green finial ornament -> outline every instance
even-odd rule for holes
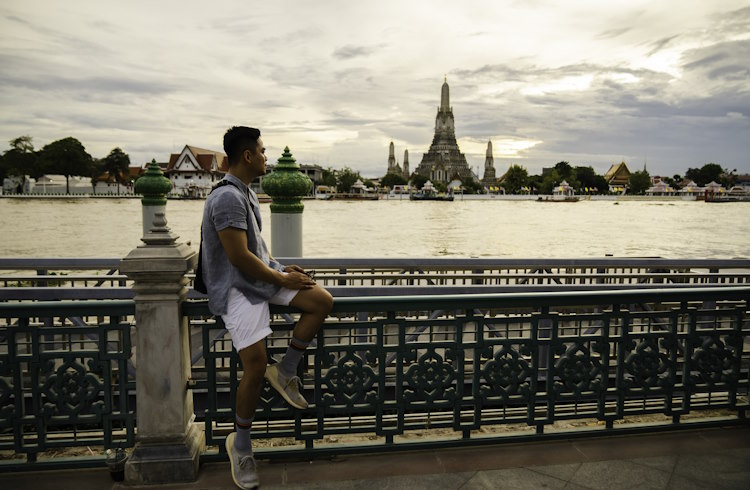
[[[172,184],[169,179],[165,177],[161,169],[153,158],[145,174],[136,180],[135,185],[135,192],[142,195],[142,205],[147,206],[153,206],[166,205],[166,196],[173,188]]]
[[[272,197],[272,202],[270,206],[272,213],[302,213],[304,208],[301,198],[311,192],[312,182],[307,176],[300,172],[300,167],[292,156],[289,148],[285,147],[282,157],[278,159],[274,172],[262,179],[262,188],[265,193]]]

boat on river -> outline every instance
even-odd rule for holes
[[[336,192],[330,187],[325,185],[318,185],[315,190],[315,196],[314,194],[315,199],[322,200],[329,200],[333,198]]]
[[[553,202],[551,203],[560,202],[577,202],[581,199],[576,196],[572,196],[552,195],[554,196],[538,197],[537,202]]]
[[[410,200],[419,201],[454,201],[454,196],[450,194],[427,194],[420,192],[418,192],[410,195]]]
[[[409,195],[410,200],[417,201],[453,201],[454,197],[453,194],[438,193],[433,184],[428,180],[424,185],[421,190],[417,192]]]
[[[333,199],[338,200],[377,200],[380,198],[379,194],[372,189],[365,186],[363,182],[358,178],[357,181],[352,185],[350,193],[336,193],[333,195]]]

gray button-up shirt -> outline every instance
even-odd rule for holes
[[[214,315],[222,315],[227,313],[228,296],[230,287],[234,287],[244,294],[253,305],[268,300],[280,290],[279,286],[248,277],[232,265],[218,237],[218,232],[229,227],[246,230],[248,249],[265,263],[276,270],[283,271],[284,266],[271,259],[266,245],[261,235],[261,219],[257,197],[240,179],[228,173],[224,178],[231,183],[217,188],[208,196],[205,204],[202,222],[202,258],[203,276],[209,299],[208,307]]]

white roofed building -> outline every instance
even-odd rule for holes
[[[222,179],[228,168],[228,162],[227,157],[224,153],[200,148],[194,146],[186,145],[180,153],[171,155],[165,173],[173,185],[174,193],[192,197],[204,197],[208,194],[215,183]]]

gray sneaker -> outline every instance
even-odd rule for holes
[[[225,447],[227,451],[231,465],[231,470],[233,481],[239,488],[244,490],[251,489],[257,489],[259,486],[259,480],[255,461],[252,454],[244,455],[238,452],[234,445],[236,433],[234,431],[226,438]]]
[[[264,376],[273,388],[278,391],[287,402],[294,407],[300,409],[306,409],[309,404],[300,392],[302,387],[301,379],[297,376],[293,376],[287,379],[278,370],[278,364],[267,366]]]

